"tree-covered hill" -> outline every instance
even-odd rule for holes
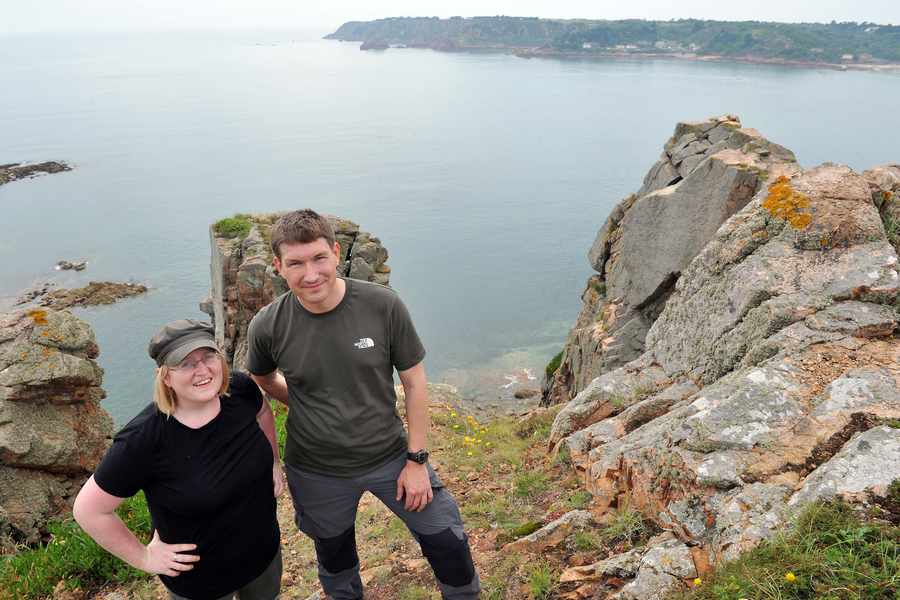
[[[616,21],[582,20],[553,20],[533,18],[496,16],[465,18],[390,18],[367,22],[348,22],[326,38],[349,41],[461,50],[491,48],[532,49],[585,54],[610,52],[695,54],[701,56],[721,56],[833,63],[848,62],[863,63],[900,62],[900,26],[848,22],[827,24],[815,23],[732,22],[689,19],[666,21],[620,20]]]

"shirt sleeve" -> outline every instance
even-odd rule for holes
[[[391,362],[398,371],[404,371],[416,365],[424,359],[426,351],[418,335],[407,308],[400,298],[396,297],[391,309],[391,329],[390,333],[391,347]]]
[[[146,459],[151,449],[146,447],[145,438],[140,429],[128,425],[116,435],[111,446],[107,451],[94,473],[94,479],[100,488],[109,494],[121,498],[129,498],[145,487],[149,480],[149,470]]]
[[[254,381],[247,375],[241,372],[233,372],[231,377],[230,388],[230,395],[251,406],[255,414],[259,413],[263,402],[263,396],[261,391]]]
[[[248,371],[253,374],[258,375],[266,375],[273,372],[278,367],[271,352],[271,340],[266,331],[266,325],[263,313],[257,313],[252,319],[248,328],[248,353],[246,362]]]

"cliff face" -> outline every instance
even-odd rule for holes
[[[19,542],[32,543],[38,541],[47,521],[68,511],[75,494],[96,466],[111,441],[113,420],[99,405],[105,394],[101,387],[102,371],[94,360],[99,355],[93,332],[87,324],[66,312],[34,309],[0,315],[0,547]]]
[[[747,145],[705,156],[678,184],[660,188],[679,166],[668,160],[685,144],[671,143],[639,193],[610,217],[590,253],[607,293],[594,292],[604,317],[641,311],[665,298],[633,360],[592,378],[580,368],[610,360],[618,321],[602,321],[595,348],[578,345],[591,336],[575,332],[569,348],[570,382],[586,383],[558,414],[550,436],[554,449],[568,452],[594,498],[593,510],[599,515],[626,502],[675,536],[667,555],[687,557],[701,576],[715,562],[731,558],[785,527],[792,509],[812,500],[840,496],[858,500],[883,495],[900,474],[900,354],[900,293],[896,224],[900,171],[896,166],[879,167],[861,175],[842,165],[826,164],[803,172],[785,150],[770,145],[768,155],[752,148],[763,140],[753,135]],[[647,598],[679,583],[678,576],[656,577],[653,565],[622,588],[620,598]],[[647,240],[649,253],[623,242],[652,224],[664,241]],[[672,243],[683,235],[669,226],[686,227],[694,218],[702,235],[688,244]],[[689,201],[685,189],[693,189],[708,215],[664,204]],[[718,171],[709,186],[691,187],[691,178]],[[710,196],[718,181],[728,193]],[[732,127],[728,140],[747,131]],[[684,123],[676,129],[676,137],[687,135]],[[575,351],[592,359],[572,361]],[[730,212],[720,227],[712,228],[717,219]]]
[[[259,310],[288,289],[285,280],[273,269],[270,242],[270,230],[281,213],[244,216],[249,232],[244,236],[231,237],[218,231],[215,225],[210,227],[212,289],[209,298],[201,304],[201,309],[212,317],[215,325],[217,342],[236,368],[245,368],[247,349],[246,331],[250,321]],[[356,223],[338,217],[326,216],[333,228],[341,249],[341,263],[338,269],[339,275],[389,286],[390,270],[387,264],[388,253],[378,238],[360,229]]]
[[[779,176],[793,174],[799,171],[794,155],[788,150],[767,140],[754,130],[742,128],[737,117],[728,115],[696,123],[679,123],[659,159],[648,172],[640,189],[620,202],[613,210],[600,230],[589,253],[590,263],[598,274],[590,278],[582,296],[583,308],[568,338],[560,366],[552,380],[545,383],[544,404],[567,401],[584,389],[596,376],[623,365],[641,355],[648,330],[662,311],[682,272],[714,235],[722,223],[745,206],[759,190]]]

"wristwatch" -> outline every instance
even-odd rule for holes
[[[415,462],[419,464],[424,464],[428,461],[429,454],[426,449],[422,449],[415,452],[408,451],[406,456],[408,460]]]

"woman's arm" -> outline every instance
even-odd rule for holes
[[[124,499],[109,494],[99,487],[92,476],[86,482],[76,498],[73,508],[73,516],[83,530],[103,548],[135,568],[154,574],[161,574],[173,577],[193,568],[192,563],[198,561],[200,557],[194,554],[183,554],[183,552],[197,549],[195,544],[167,544],[161,541],[156,530],[150,543],[145,547],[125,525],[118,516],[115,511]]]

